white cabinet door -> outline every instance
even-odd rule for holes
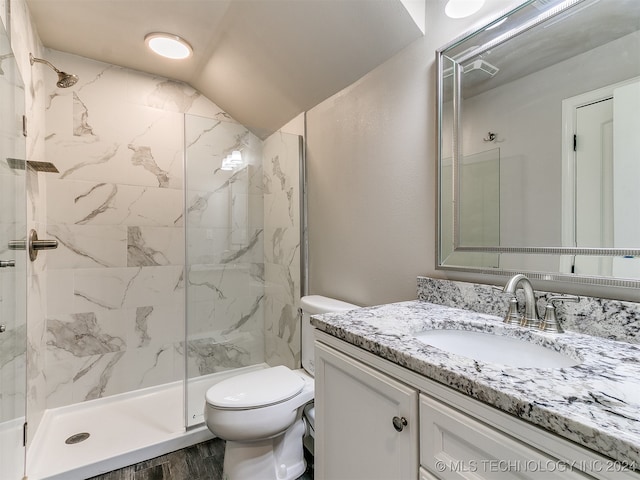
[[[417,391],[323,344],[316,342],[315,356],[316,366],[316,401],[315,480],[406,480],[416,480],[418,476],[418,438],[419,424],[417,415],[418,401]]]
[[[592,478],[545,454],[429,396],[420,394],[421,450],[421,463],[434,477],[446,480],[472,479],[477,480],[510,480],[516,478],[524,480],[575,480]]]

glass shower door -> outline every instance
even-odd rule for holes
[[[291,368],[300,368],[300,323],[297,311],[300,297],[300,224],[299,201],[302,142],[298,135],[277,131],[263,141],[241,124],[222,119],[185,115],[186,273],[186,425],[191,427],[202,423],[206,389],[222,379],[269,365],[285,365]]]
[[[185,178],[186,212],[185,225],[187,245],[186,260],[186,342],[187,396],[186,423],[188,427],[203,423],[204,394],[213,380],[237,369],[264,363],[264,296],[262,150],[262,141],[243,126],[234,122],[191,115],[185,115]]]
[[[0,479],[17,480],[23,478],[24,472],[25,448],[23,444],[23,426],[25,422],[26,362],[26,262],[25,251],[8,250],[9,240],[24,239],[26,234],[25,155],[25,140],[22,134],[22,120],[24,112],[24,87],[4,29],[0,21]]]

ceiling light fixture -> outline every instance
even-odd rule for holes
[[[448,17],[456,19],[467,17],[474,14],[479,11],[484,4],[486,0],[449,0],[445,7],[445,12]]]
[[[164,57],[172,59],[184,59],[190,57],[193,52],[191,45],[184,39],[176,35],[167,33],[154,32],[146,35],[145,40],[146,45],[155,53]]]

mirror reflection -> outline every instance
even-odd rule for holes
[[[553,272],[640,279],[640,259],[620,249],[640,250],[640,188],[640,19],[640,2],[633,0],[534,0],[526,3],[478,31],[440,51],[440,175],[440,262],[444,265]],[[563,255],[565,249],[597,249]],[[536,250],[537,255],[526,255],[530,249]]]

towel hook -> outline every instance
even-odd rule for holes
[[[484,141],[487,142],[491,142],[496,141],[497,137],[497,134],[492,132],[488,132],[488,134],[487,138],[483,138]]]

